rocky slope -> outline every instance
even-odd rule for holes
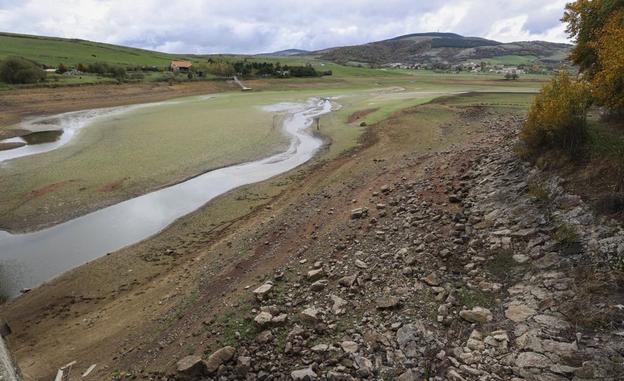
[[[427,163],[422,174],[411,173],[408,167],[388,185],[370,187],[366,203],[360,200],[341,209],[321,211],[341,221],[327,233],[315,234],[292,255],[292,261],[268,278],[248,289],[250,303],[239,310],[246,324],[234,333],[231,344],[205,356],[182,357],[174,374],[158,378],[225,380],[481,380],[537,380],[544,381],[624,379],[623,295],[617,284],[621,258],[624,254],[624,230],[617,223],[596,217],[580,198],[565,192],[562,179],[549,177],[519,161],[511,151],[519,119],[497,120],[480,111],[477,115],[488,132],[474,144],[436,154],[423,154],[415,159]]]

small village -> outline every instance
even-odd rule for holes
[[[381,65],[384,68],[410,70],[431,70],[436,71],[459,72],[482,73],[508,75],[539,74],[548,74],[554,70],[547,65],[534,64],[522,64],[514,65],[498,63],[492,63],[485,61],[476,62],[472,61],[456,64],[451,64],[446,62],[424,63],[402,63],[400,62]]]

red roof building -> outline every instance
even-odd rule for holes
[[[192,63],[188,61],[171,61],[170,68],[170,70],[175,72],[178,71],[189,71],[192,66]]]

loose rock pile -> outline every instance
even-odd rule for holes
[[[205,360],[193,355],[179,360],[177,379],[249,380],[457,380],[537,380],[541,381],[624,380],[624,340],[621,319],[613,319],[608,325],[596,328],[579,326],[567,311],[578,302],[580,284],[574,269],[582,267],[611,271],[624,257],[624,230],[615,223],[594,217],[582,200],[565,192],[559,179],[544,175],[516,159],[511,148],[518,120],[488,123],[491,133],[473,147],[441,153],[421,177],[410,179],[408,175],[371,192],[368,204],[338,210],[334,218],[344,218],[344,223],[330,235],[318,238],[305,250],[314,261],[299,260],[252,289],[254,304],[249,307],[247,319],[253,339],[241,339],[235,347],[223,347]],[[624,306],[589,302],[589,307],[615,316]]]

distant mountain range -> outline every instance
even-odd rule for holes
[[[275,52],[270,53],[260,54],[258,55],[265,56],[277,56],[275,57],[284,56],[305,55],[307,55],[311,53],[310,51],[298,49],[286,49],[288,50],[283,50]]]
[[[539,62],[545,64],[560,64],[568,55],[573,45],[540,41],[528,41],[504,43],[477,37],[466,37],[452,33],[417,33],[397,37],[381,41],[358,45],[331,48],[309,53],[319,58],[339,63],[357,63],[376,64],[380,65],[394,63],[414,64],[419,63],[428,64],[440,62],[453,64],[469,61],[480,61],[485,60],[495,63],[502,63],[513,64]]]

